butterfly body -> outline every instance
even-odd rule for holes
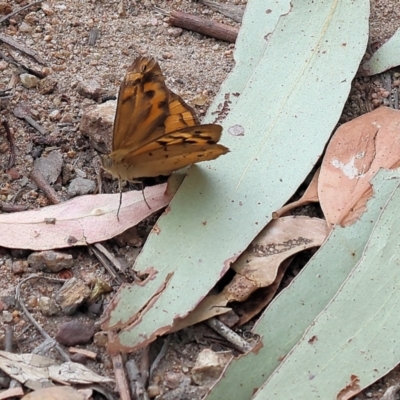
[[[200,125],[193,109],[186,104],[180,97],[168,89],[165,84],[165,79],[158,64],[154,59],[147,57],[138,57],[128,70],[120,88],[114,125],[112,152],[102,157],[103,168],[120,180],[137,181],[141,178],[168,175],[177,170],[194,163],[214,159],[230,150],[218,143],[222,132],[222,126],[214,124]]]

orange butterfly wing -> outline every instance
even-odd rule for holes
[[[128,70],[120,89],[114,126],[113,151],[110,155],[103,157],[103,167],[117,177],[124,180],[133,180],[144,177],[152,177],[160,175],[167,175],[178,169],[200,161],[210,160],[228,152],[227,148],[217,143],[221,138],[222,127],[216,124],[200,125],[193,109],[184,102],[182,98],[166,88],[165,81],[158,63],[153,59],[139,56]]]

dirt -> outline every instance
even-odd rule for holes
[[[46,65],[42,65],[22,55],[19,51],[0,44],[0,50],[5,56],[36,70],[53,80],[54,89],[50,94],[39,87],[28,89],[19,82],[19,75],[25,71],[9,62],[7,58],[0,59],[0,91],[12,87],[12,98],[1,103],[0,112],[10,127],[15,143],[15,165],[9,170],[10,145],[4,133],[0,134],[0,198],[3,210],[21,207],[35,208],[49,205],[51,200],[29,179],[35,159],[56,149],[61,151],[63,158],[62,173],[53,186],[61,198],[68,198],[67,189],[71,180],[78,176],[96,181],[99,161],[97,152],[89,145],[88,139],[80,134],[79,125],[82,114],[87,106],[97,102],[77,94],[80,83],[95,80],[102,91],[102,96],[115,95],[126,69],[138,55],[151,55],[157,58],[166,77],[166,84],[193,106],[201,120],[223,81],[234,65],[233,55],[234,45],[192,32],[171,27],[168,23],[168,13],[174,10],[184,11],[237,27],[238,23],[194,1],[178,0],[83,1],[75,0],[53,1],[49,0],[43,10],[39,3],[13,16],[0,27],[0,33],[7,35],[33,50],[45,60]],[[20,262],[25,261],[30,252],[16,250],[0,249],[0,318],[4,320],[5,310],[11,315],[15,341],[14,352],[30,352],[44,340],[17,309],[13,297],[16,284],[35,270]],[[210,329],[202,327],[203,332],[185,332],[172,335],[167,353],[150,380],[150,386],[154,394],[166,387],[172,389],[179,378],[172,373],[187,374],[193,366],[200,349],[211,347],[216,350],[228,350],[226,344],[220,342]],[[60,313],[49,318],[43,316],[39,309],[38,298],[45,296],[51,297],[61,286],[43,281],[32,281],[22,287],[22,296],[32,314],[53,338],[62,323],[73,318],[95,322],[100,315],[81,312],[70,317]],[[388,104],[384,75],[377,77],[356,79],[341,121],[349,120],[382,104]],[[375,50],[400,27],[400,10],[397,0],[372,0],[372,9],[369,53]],[[71,274],[91,286],[96,279],[100,279],[117,289],[111,278],[86,248],[67,250],[75,258]],[[137,246],[110,240],[105,246],[126,265],[132,264],[151,226],[152,219],[138,229]],[[399,372],[397,368],[359,395],[358,399],[379,399],[389,386],[400,382]],[[89,367],[104,375],[113,376],[113,365],[103,346],[92,343],[84,347],[99,354],[96,362],[89,362]],[[31,117],[48,133],[41,135],[24,121],[14,116],[12,111],[20,104],[26,105]],[[161,339],[152,346],[150,359],[154,359],[165,339]],[[15,10],[27,4],[26,0],[14,0],[7,3]],[[89,45],[89,35],[97,30],[98,36],[94,45]],[[200,388],[191,398],[198,398],[205,392]],[[231,0],[229,4],[242,5],[247,1]],[[108,190],[116,190],[116,183],[110,180]],[[104,305],[110,300],[111,293],[104,296]],[[399,76],[389,74],[393,83]],[[0,340],[5,331],[0,325]],[[197,106],[199,97],[205,105]]]

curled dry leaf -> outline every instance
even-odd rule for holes
[[[123,192],[121,209],[117,220],[117,210],[119,203],[119,194],[112,194],[90,195],[78,197],[60,204],[50,206],[37,210],[0,215],[0,229],[8,235],[0,235],[0,247],[40,250],[86,245],[103,241],[111,238],[134,226],[153,213],[168,205],[180,184],[182,177],[174,177],[170,183],[149,187],[144,190],[144,195],[151,209],[146,204],[140,191]]]
[[[370,113],[361,116],[343,125],[338,129],[330,142],[323,160],[318,185],[318,190],[321,206],[328,223],[332,224],[349,225],[356,221],[364,211],[368,200],[373,193],[370,181],[380,168],[395,169],[400,165],[400,111],[382,107]]]
[[[289,264],[284,262],[301,251],[311,248],[321,246],[329,231],[327,224],[324,220],[302,216],[289,216],[274,220],[265,228],[242,254],[231,267],[236,273],[233,279],[219,294],[208,296],[184,319],[176,322],[173,327],[175,331],[231,310],[226,305],[231,302],[247,302],[251,295],[261,288],[274,287],[268,296],[270,302],[278,287],[284,271],[281,267],[284,263],[284,269]],[[253,308],[246,307],[240,314],[241,320],[239,324],[248,319],[260,310],[260,300],[251,303]],[[261,308],[267,305],[263,298]]]

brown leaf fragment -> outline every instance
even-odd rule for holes
[[[351,375],[350,378],[350,383],[345,386],[338,394],[336,398],[338,400],[347,400],[358,394],[361,390],[360,384],[359,386],[360,381],[359,377],[355,375]]]
[[[363,115],[339,127],[330,142],[323,160],[318,185],[318,191],[321,206],[328,223],[333,225],[338,224],[345,226],[350,225],[356,221],[365,210],[367,201],[371,197],[373,192],[370,182],[380,168],[393,169],[397,168],[400,164],[400,111],[385,107],[381,107],[371,112]]]

